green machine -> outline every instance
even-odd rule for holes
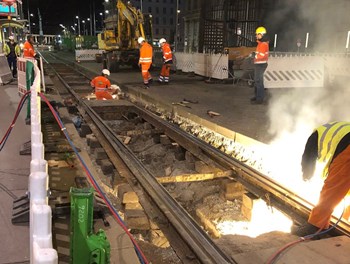
[[[93,198],[94,190],[91,188],[80,189],[74,188],[70,188],[71,209],[70,232],[70,251],[71,263],[76,264],[110,264],[110,244],[105,234],[104,230],[100,230],[95,234],[93,234]]]

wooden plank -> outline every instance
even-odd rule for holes
[[[218,178],[222,178],[232,176],[232,171],[224,171],[220,172],[214,173],[192,174],[187,174],[174,176],[164,177],[159,177],[157,178],[158,182],[163,183],[182,182],[188,182],[199,181],[210,180]]]

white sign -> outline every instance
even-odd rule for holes
[[[76,57],[75,55],[76,61],[94,61],[96,58],[96,54],[102,54],[102,50],[92,49],[87,49],[85,50],[77,50],[75,51]]]

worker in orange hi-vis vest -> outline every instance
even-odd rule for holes
[[[28,35],[27,37],[27,41],[24,43],[23,52],[23,57],[26,58],[34,59],[36,55],[36,53],[33,46],[34,42],[33,36],[32,35]]]
[[[254,55],[254,80],[255,92],[254,97],[250,98],[251,104],[263,104],[265,99],[264,75],[264,73],[268,65],[269,49],[269,39],[267,35],[266,27],[258,27],[256,30],[256,37],[257,43],[256,51],[251,55]]]
[[[141,66],[143,81],[145,90],[146,89],[148,89],[150,84],[153,80],[149,70],[152,64],[152,60],[153,50],[152,46],[148,43],[147,43],[143,37],[138,37],[138,42],[141,47],[140,48],[140,52],[139,65]]]
[[[163,83],[168,84],[169,82],[170,70],[172,62],[173,64],[172,57],[172,52],[170,46],[166,41],[166,39],[162,38],[159,41],[159,43],[162,49],[163,55],[163,63],[158,81],[160,82],[158,83]]]
[[[98,76],[93,79],[90,83],[91,85],[95,90],[96,99],[99,100],[106,100],[113,99],[112,94],[111,84],[109,80],[106,77],[110,75],[110,71],[106,69],[103,69],[102,72],[101,76]]]

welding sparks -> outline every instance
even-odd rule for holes
[[[279,231],[289,233],[292,225],[292,221],[285,215],[278,210],[274,208],[269,207],[264,201],[260,199],[259,201],[255,202],[252,211],[251,221],[227,221],[218,223],[217,228],[222,235],[243,235],[255,238],[262,234],[274,231]]]

